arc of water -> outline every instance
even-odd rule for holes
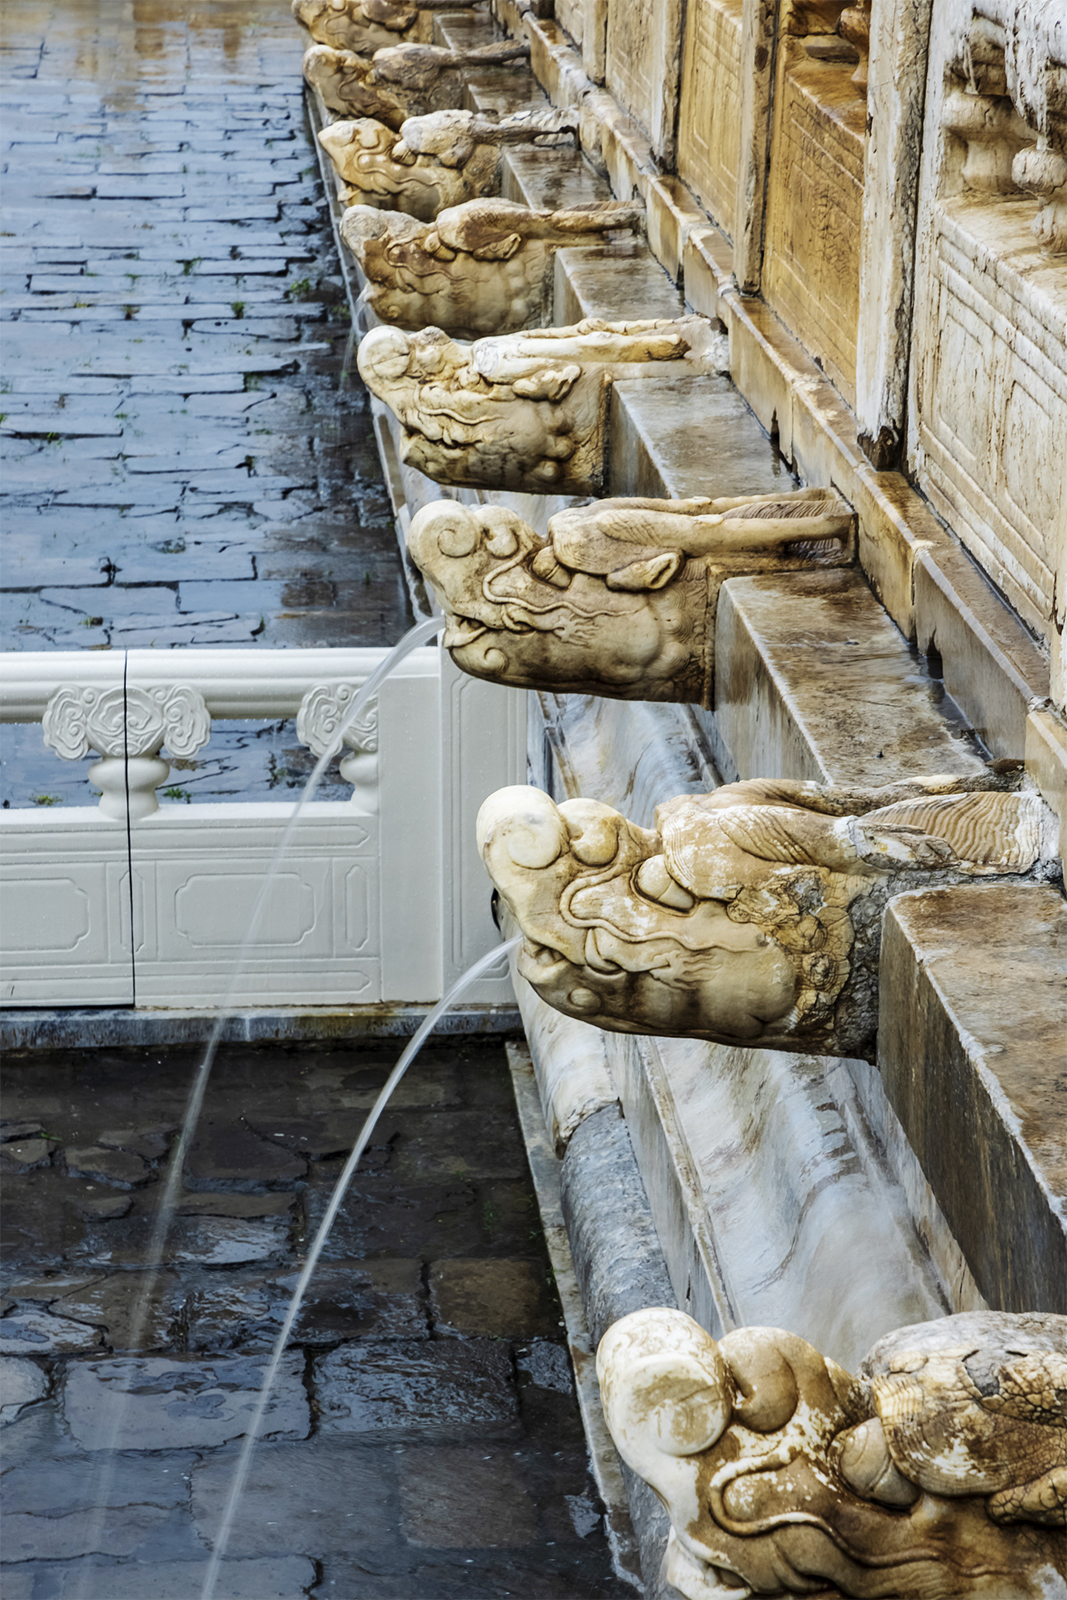
[[[329,747],[317,761],[285,825],[255,902],[230,980],[190,1090],[179,1138],[172,1157],[148,1247],[146,1281],[133,1307],[128,1338],[131,1351],[139,1350],[161,1263],[163,1247],[177,1205],[185,1159],[197,1125],[215,1056],[246,964],[253,947],[272,881],[288,848],[303,810],[313,797],[329,763],[342,747],[345,732],[355,723],[379,687],[401,660],[444,628],[444,619],[435,616],[412,627],[365,681],[353,699]],[[105,1522],[118,1441],[125,1418],[125,1403],[117,1405],[104,1447],[107,1464],[100,1484],[100,1503],[93,1518],[92,1537],[94,1549]],[[87,1564],[75,1600],[85,1600],[90,1569]]]
[[[213,1600],[219,1572],[271,1390],[310,1281],[334,1221],[364,1151],[389,1099],[438,1021],[470,984],[522,942],[520,933],[470,966],[426,1017],[399,1058],[368,1115],[333,1192],[310,1249],[273,1348],[254,1411],[245,1435],[201,1592],[201,1600]]]

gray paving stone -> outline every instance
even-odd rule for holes
[[[322,1432],[355,1434],[371,1440],[431,1438],[444,1432],[454,1440],[514,1427],[519,1421],[510,1359],[506,1347],[485,1339],[376,1346],[346,1345],[315,1360],[314,1381]]]
[[[114,1352],[131,1349],[136,1325],[140,1348],[157,1349],[169,1343],[168,1334],[185,1301],[185,1291],[169,1270],[153,1274],[151,1281],[136,1271],[78,1277],[16,1282],[8,1292],[20,1307],[36,1304],[47,1306],[53,1318],[69,1320],[95,1339],[103,1338]],[[141,1303],[147,1290],[147,1301]]]
[[[282,1143],[262,1137],[239,1121],[230,1122],[208,1117],[202,1119],[186,1159],[186,1175],[191,1185],[211,1185],[237,1191],[258,1184],[302,1178],[306,1172],[306,1161],[286,1148]]]
[[[33,1138],[25,1140],[16,1140],[5,1143],[0,1149],[0,1170],[20,1173],[34,1170],[49,1163],[53,1147],[45,1138]]]
[[[537,1532],[537,1509],[521,1466],[497,1452],[488,1456],[476,1449],[448,1446],[407,1450],[397,1458],[404,1534],[414,1545],[439,1549],[525,1546],[533,1542]]]
[[[349,1439],[318,1438],[305,1443],[269,1443],[257,1449],[228,1547],[233,1555],[303,1554],[317,1558],[387,1541],[397,1521],[395,1465],[399,1458],[386,1449],[361,1447]],[[215,1538],[235,1462],[231,1452],[221,1453],[201,1463],[192,1474],[192,1505],[197,1533],[207,1544]]]
[[[66,1354],[90,1349],[101,1344],[101,1335],[98,1330],[79,1322],[40,1311],[26,1310],[14,1312],[0,1319],[0,1354],[7,1356],[36,1356]]]
[[[156,1357],[76,1363],[67,1368],[63,1396],[63,1416],[74,1439],[88,1450],[104,1449],[113,1433],[120,1450],[209,1449],[243,1436],[252,1415],[266,1364],[266,1356],[234,1357],[206,1360],[178,1357]],[[304,1355],[294,1350],[283,1357],[264,1417],[262,1433],[306,1437],[310,1427],[308,1400],[303,1384]]]
[[[208,1563],[204,1560],[88,1563],[79,1562],[64,1566],[33,1563],[35,1588],[29,1592],[33,1600],[145,1600],[200,1600]],[[216,1600],[303,1600],[316,1581],[315,1565],[305,1557],[293,1556],[266,1559],[224,1560],[215,1590]]]
[[[168,1234],[168,1255],[176,1262],[198,1263],[210,1267],[249,1265],[269,1261],[285,1253],[288,1231],[280,1220],[257,1221],[209,1216],[177,1218]],[[78,1249],[79,1264],[97,1267],[140,1267],[150,1262],[151,1217],[139,1213],[89,1232],[89,1237]]]
[[[95,1146],[91,1147],[67,1147],[63,1152],[64,1162],[69,1173],[119,1188],[128,1189],[148,1182],[152,1175],[151,1169],[140,1155],[127,1150]]]
[[[296,1195],[284,1193],[244,1194],[238,1193],[187,1193],[180,1198],[178,1209],[179,1215],[242,1218],[287,1217],[296,1203]]]
[[[31,1360],[12,1356],[0,1356],[0,1420],[6,1423],[16,1418],[23,1407],[43,1398],[48,1393],[49,1383],[47,1374]]]
[[[430,1271],[430,1295],[436,1333],[460,1336],[480,1335],[508,1339],[526,1339],[560,1332],[559,1311],[550,1284],[546,1265],[540,1261],[499,1259],[482,1260],[450,1260],[433,1262]]]

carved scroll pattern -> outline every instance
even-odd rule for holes
[[[118,685],[105,689],[69,686],[59,688],[51,697],[41,721],[45,743],[64,759],[77,761],[94,749],[103,758],[90,768],[90,780],[103,791],[99,808],[112,819],[140,819],[159,809],[154,790],[169,776],[169,764],[158,756],[164,744],[172,756],[181,759],[192,757],[209,740],[212,721],[201,693],[189,685],[142,687]]]
[[[341,777],[353,785],[352,803],[364,812],[375,812],[377,807],[378,763],[378,702],[376,696],[348,726],[344,725],[358,688],[350,684],[318,684],[304,695],[297,719],[297,737],[319,758],[338,746],[338,739],[351,752],[342,756],[339,766]]]

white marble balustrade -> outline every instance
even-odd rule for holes
[[[100,805],[0,812],[0,866],[4,898],[0,1000],[7,1005],[127,1004],[207,1008],[225,997],[252,912],[295,803],[293,799],[159,807],[155,791],[168,778],[167,754],[187,758],[209,742],[212,718],[296,718],[298,737],[319,756],[334,742],[355,694],[388,652],[378,649],[13,654],[0,658],[0,721],[42,723],[43,737],[60,759],[98,753],[89,775],[102,792]],[[413,651],[383,683],[371,705],[345,733],[340,772],[354,786],[350,800],[308,802],[266,900],[234,1001],[243,1005],[358,1005],[431,1001],[498,938],[489,914],[489,888],[473,845],[473,816],[485,791],[525,777],[525,710],[519,694],[461,678],[435,647]],[[507,1000],[506,979],[492,978],[471,994],[474,1002]]]

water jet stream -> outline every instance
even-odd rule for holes
[[[255,1409],[247,1429],[201,1592],[201,1600],[213,1600],[217,1579],[273,1383],[317,1262],[364,1150],[392,1094],[437,1023],[468,986],[523,941],[521,933],[489,952],[468,968],[423,1021],[395,1065],[367,1117],[329,1201],[297,1283],[268,1364]]]
[[[133,1306],[128,1337],[131,1352],[139,1351],[162,1261],[163,1247],[177,1208],[186,1156],[195,1133],[212,1067],[225,1026],[234,1008],[236,992],[257,935],[270,888],[290,844],[302,812],[315,793],[329,763],[342,747],[344,733],[355,723],[383,681],[406,656],[445,628],[444,619],[435,616],[413,626],[372,672],[354,696],[329,747],[317,761],[286,823],[255,901],[229,983],[191,1087],[178,1140],[170,1160],[169,1169],[147,1249],[145,1282]],[[125,1419],[125,1388],[121,1388],[122,1402],[117,1408],[103,1448],[106,1461],[91,1530],[90,1549],[96,1546],[105,1525],[117,1446]],[[86,1566],[74,1600],[86,1600],[90,1569]]]

